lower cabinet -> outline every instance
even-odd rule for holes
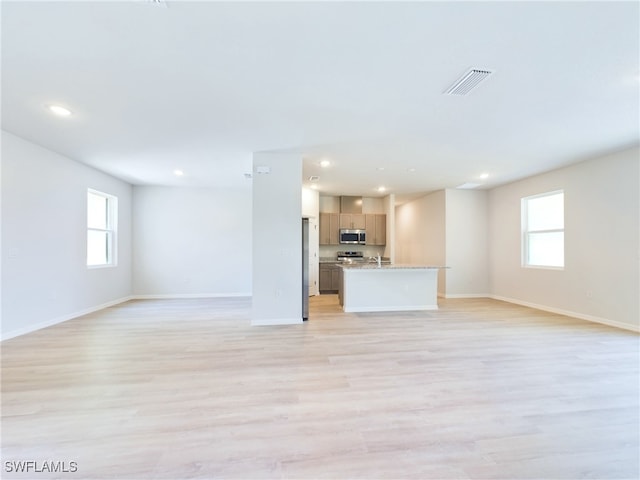
[[[320,293],[338,293],[340,289],[341,275],[341,268],[334,264],[320,264],[319,271]]]

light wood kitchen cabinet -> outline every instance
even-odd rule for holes
[[[320,264],[319,280],[320,282],[320,293],[338,293],[340,289],[341,277],[341,268],[334,264]]]
[[[339,229],[359,229],[366,230],[367,234],[367,245],[386,245],[386,215],[382,214],[354,214],[320,213],[319,230],[319,245],[339,245]]]
[[[339,214],[335,213],[320,213],[319,230],[319,245],[339,245]]]
[[[362,214],[358,214],[340,213],[340,228],[345,229],[366,229],[366,215]]]
[[[366,214],[366,245],[386,245],[386,214]]]
[[[320,293],[324,293],[331,290],[331,269],[327,266],[321,264],[319,268],[319,289]]]

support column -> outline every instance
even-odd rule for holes
[[[301,230],[302,208],[302,157],[296,154],[256,153],[253,158],[253,169],[252,260],[253,266],[252,325],[274,325],[302,323],[302,300],[301,296],[302,284],[302,239]]]

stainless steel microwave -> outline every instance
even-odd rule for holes
[[[339,229],[339,240],[340,244],[366,244],[366,231],[359,229]]]

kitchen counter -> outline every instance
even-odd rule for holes
[[[388,262],[386,264],[384,260],[380,266],[376,263],[372,262],[368,263],[346,263],[344,264],[338,263],[339,266],[345,269],[437,269],[445,268],[447,267],[435,266],[422,265],[402,264],[392,264]]]
[[[437,300],[437,290],[438,270],[445,267],[422,265],[398,264],[384,264],[380,266],[376,264],[363,263],[359,264],[340,264],[342,275],[340,299],[344,312],[372,312],[434,310],[438,309]]]
[[[353,265],[358,266],[370,264],[373,265],[377,265],[374,261],[367,258],[357,258],[341,260],[337,259],[334,257],[319,257],[319,263],[322,264]],[[390,259],[387,257],[382,257],[382,264],[391,264]]]

